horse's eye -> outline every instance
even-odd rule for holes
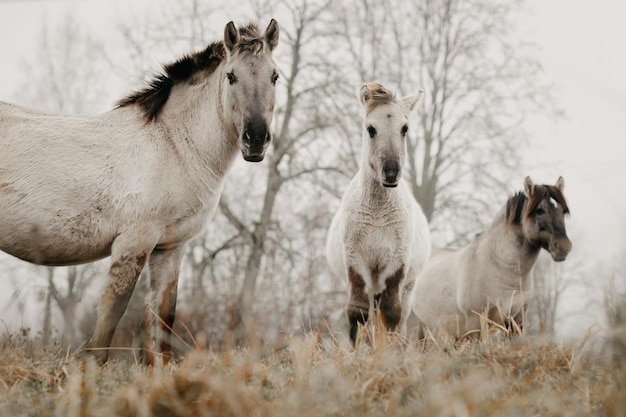
[[[408,126],[406,124],[401,128],[401,132],[402,136],[406,136],[406,135],[408,131]]]
[[[228,80],[231,85],[235,83],[237,81],[237,77],[235,76],[233,72],[229,72],[225,75],[227,75]]]
[[[279,78],[279,74],[275,71],[274,72],[272,75],[271,82],[275,85]]]
[[[369,133],[370,138],[374,138],[376,134],[377,133],[375,128],[371,125],[367,127],[368,135]]]
[[[541,208],[537,208],[535,212],[536,215],[541,215],[545,213],[545,210]]]

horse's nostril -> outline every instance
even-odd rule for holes
[[[267,130],[261,131],[247,130],[243,133],[242,140],[244,146],[248,147],[254,147],[263,146],[267,144],[271,141],[271,134]]]

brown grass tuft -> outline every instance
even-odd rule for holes
[[[198,350],[187,355],[182,362],[159,368],[147,368],[133,363],[113,361],[102,367],[89,360],[83,362],[59,355],[25,354],[29,350],[4,344],[0,357],[0,415],[9,417],[26,415],[47,416],[118,416],[122,417],[185,416],[291,416],[304,417],[377,415],[384,416],[563,416],[625,416],[626,404],[625,371],[613,369],[604,362],[591,360],[575,348],[528,337],[516,337],[511,340],[467,343],[456,346],[443,343],[407,343],[396,338],[376,333],[353,349],[327,343],[322,346],[315,335],[294,338],[276,351],[232,351],[222,354]]]

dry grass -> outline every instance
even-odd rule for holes
[[[122,361],[113,361],[102,367],[64,355],[32,352],[26,344],[5,339],[0,348],[0,416],[147,416],[271,416],[275,417],[368,416],[626,416],[626,372],[591,360],[575,349],[527,337],[519,337],[509,341],[484,341],[453,346],[445,343],[422,345],[401,343],[389,337],[377,336],[374,344],[360,343],[355,350],[334,346],[321,345],[313,334],[293,339],[283,348],[269,353],[260,351],[235,351],[222,354],[201,351],[189,353],[179,364],[153,369]]]

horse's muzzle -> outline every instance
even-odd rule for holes
[[[400,176],[400,169],[399,164],[397,160],[388,160],[383,163],[382,176],[382,183],[384,187],[392,188],[397,186],[399,182]]]
[[[271,134],[264,122],[258,120],[248,123],[246,130],[243,132],[241,140],[241,151],[245,160],[251,162],[259,162],[263,160],[266,151],[271,141]]]
[[[271,136],[269,132],[267,132],[260,137],[256,136],[251,136],[248,132],[244,132],[242,140],[242,145],[241,149],[244,160],[251,162],[259,162],[263,160],[266,151],[268,146],[271,141]]]
[[[566,237],[556,239],[551,242],[549,246],[549,251],[552,257],[555,262],[560,262],[564,261],[567,257],[572,248],[571,241]]]

